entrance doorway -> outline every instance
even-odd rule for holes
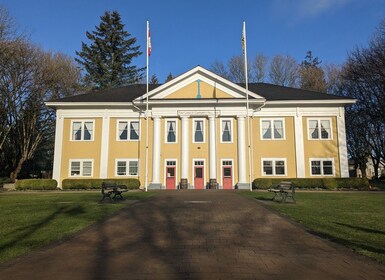
[[[175,190],[176,188],[176,161],[167,161],[166,164],[166,189],[169,190]]]
[[[226,160],[222,161],[222,183],[223,189],[233,189],[233,174],[232,165],[232,161],[231,161]]]
[[[197,189],[204,189],[204,162],[202,161],[194,161],[194,188]]]

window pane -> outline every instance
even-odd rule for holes
[[[84,161],[83,164],[83,176],[91,176],[92,174],[92,162],[90,161]]]
[[[121,140],[125,140],[129,139],[127,137],[128,133],[127,129],[128,131],[128,122],[119,122],[119,139]]]
[[[283,137],[283,121],[279,120],[275,120],[277,121],[274,121],[274,139],[282,139]]]
[[[227,167],[226,166],[223,170],[224,174],[224,177],[231,177],[231,168]]]
[[[195,121],[195,130],[194,141],[197,142],[203,142],[203,121]]]
[[[313,120],[309,121],[309,130],[311,138],[312,139],[319,139],[318,122],[317,120]]]
[[[276,161],[275,164],[275,171],[276,175],[285,175],[285,162],[283,161]]]
[[[167,142],[171,143],[176,142],[176,136],[175,132],[176,122],[174,121],[168,121],[167,124],[168,133],[167,134]]]
[[[130,125],[130,139],[133,140],[138,140],[139,138],[139,122],[131,122]]]
[[[72,139],[73,140],[81,140],[81,122],[73,122]]]
[[[273,172],[272,161],[263,161],[263,169],[264,175],[273,175]]]
[[[323,174],[326,175],[333,175],[333,165],[332,161],[323,161]]]
[[[231,122],[229,121],[223,121],[222,123],[223,127],[222,140],[222,142],[231,142]]]
[[[130,161],[129,164],[129,175],[138,175],[138,161]]]
[[[84,125],[84,139],[82,140],[92,140],[93,128],[93,123],[91,122],[85,122]]]
[[[262,121],[262,135],[263,139],[270,139],[272,138],[271,127],[271,122],[269,121]]]
[[[122,176],[126,175],[126,161],[118,161],[117,164],[117,175],[121,175]]]
[[[323,139],[327,139],[331,138],[330,135],[331,135],[330,132],[331,134],[330,121],[328,120],[322,120],[321,123],[321,138]]]
[[[71,162],[71,176],[80,176],[80,162]]]
[[[312,175],[321,175],[321,162],[319,161],[311,161],[311,169]]]

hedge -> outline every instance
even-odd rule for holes
[[[127,186],[128,189],[139,189],[140,185],[140,181],[137,179],[130,178],[128,179],[64,179],[62,182],[62,186],[63,190],[67,190],[88,189],[100,189],[103,182],[110,183],[115,183],[118,185],[123,185]]]
[[[57,187],[57,181],[52,179],[26,179],[24,180],[19,180],[15,182],[15,188],[18,190],[55,190]]]
[[[253,181],[253,189],[267,189],[272,187],[276,185],[282,181],[291,181],[296,188],[315,189],[326,189],[330,190],[341,189],[358,189],[362,190],[369,189],[369,180],[362,178],[258,178]]]

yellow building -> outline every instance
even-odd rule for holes
[[[261,83],[249,84],[247,95],[245,88],[198,66],[162,85],[151,85],[147,97],[145,85],[135,85],[79,95],[48,102],[48,106],[56,109],[56,131],[53,178],[57,180],[60,188],[63,178],[138,178],[142,186],[151,189],[175,189],[179,188],[200,189],[210,188],[229,189],[248,189],[253,178],[297,178],[348,177],[348,166],[345,129],[344,106],[356,102],[352,99],[322,93]],[[147,99],[149,111],[146,115]]]

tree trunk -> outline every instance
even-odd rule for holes
[[[11,172],[10,177],[11,181],[14,182],[15,182],[21,170],[23,165],[26,160],[23,156],[19,161],[15,169]]]

